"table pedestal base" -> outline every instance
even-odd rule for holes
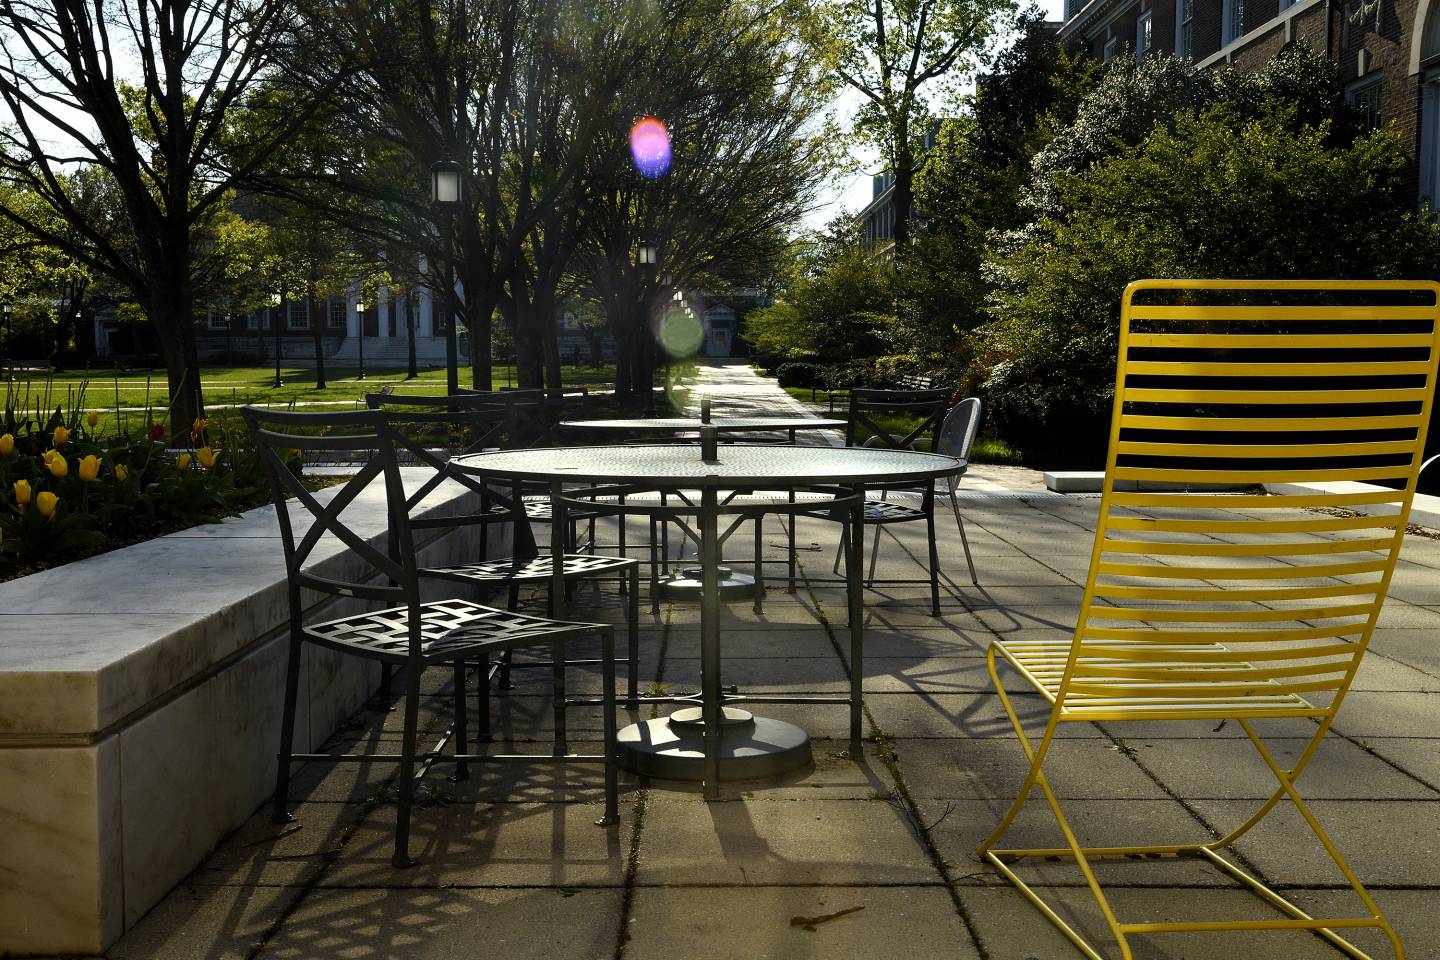
[[[747,711],[727,706],[722,724],[719,753],[719,777],[727,781],[773,777],[810,764],[812,756],[808,735],[798,726],[773,719],[753,716]],[[657,718],[630,725],[618,732],[618,761],[622,768],[641,775],[662,779],[698,781],[703,780],[704,758],[704,727],[699,721],[699,708],[677,710],[672,717]]]
[[[703,590],[703,570],[699,567],[686,567],[676,575],[658,581],[658,592],[662,599],[673,601],[700,601]],[[733,571],[730,567],[720,566],[718,572],[719,597],[723,601],[744,599],[753,597],[755,592],[755,581],[753,577]]]

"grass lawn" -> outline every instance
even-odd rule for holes
[[[421,368],[417,379],[407,379],[403,369],[369,369],[365,380],[357,380],[357,368],[327,367],[325,390],[316,389],[313,369],[281,367],[283,387],[273,388],[274,367],[208,367],[203,370],[202,383],[207,411],[217,414],[245,404],[293,406],[301,410],[347,409],[362,405],[364,394],[388,387],[401,394],[444,394],[446,370],[442,367]],[[8,385],[7,406],[19,412],[53,411],[58,407],[99,411],[105,431],[114,419],[132,428],[145,422],[150,409],[158,419],[167,407],[167,381],[164,369],[131,369],[114,371],[100,370],[35,373],[16,372],[16,380]],[[615,377],[613,365],[596,368],[563,366],[563,383],[608,388]],[[492,383],[499,388],[516,383],[515,367],[495,366]],[[469,386],[470,370],[464,366],[460,371],[460,385]]]

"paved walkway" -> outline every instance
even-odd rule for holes
[[[298,824],[279,829],[257,814],[109,953],[109,958],[534,958],[656,960],[747,958],[1071,960],[1080,956],[1025,900],[972,856],[1021,781],[1025,764],[985,678],[983,651],[993,637],[1064,638],[1079,603],[1098,499],[1023,493],[968,493],[963,503],[983,586],[969,584],[954,528],[942,525],[943,617],[931,619],[923,586],[868,592],[865,682],[869,736],[863,758],[846,755],[844,707],[775,705],[766,712],[801,724],[815,736],[815,768],[779,784],[731,784],[719,802],[704,803],[693,789],[625,780],[620,827],[597,828],[598,779],[506,768],[458,785],[436,778],[414,820],[419,866],[401,873],[389,867],[392,766],[305,767],[295,787]],[[1316,810],[1398,925],[1413,959],[1440,955],[1440,541],[1411,536],[1370,654],[1332,735],[1303,781]],[[1181,836],[1203,841],[1250,812],[1271,782],[1234,725],[1155,724],[1133,729],[1078,725],[1057,747],[1050,772],[1087,843]],[[725,609],[725,680],[749,692],[834,693],[846,683],[843,591],[827,582],[836,530],[819,521],[798,528],[803,579],[795,596],[773,592],[762,616],[740,602]],[[1135,918],[1206,917],[1265,909],[1211,873],[1174,863],[1128,862],[1104,867],[1123,882],[1115,900]],[[1288,812],[1238,848],[1249,868],[1305,904],[1355,908]],[[1179,960],[1308,960],[1339,955],[1309,935],[1225,934],[1142,938],[1137,957]],[[697,609],[676,603],[643,625],[643,677],[656,690],[691,690],[698,679]],[[547,742],[550,710],[541,678],[520,670],[520,688],[494,703],[497,739]],[[741,368],[704,371],[726,402],[767,410],[788,400]],[[1089,935],[1103,930],[1077,875],[1057,863],[1036,874]],[[394,746],[400,717],[394,712],[368,712],[334,738],[337,750]],[[919,576],[923,531],[900,528],[881,550],[881,576]],[[1050,846],[1058,840],[1036,805],[1015,840]],[[1293,756],[1309,722],[1277,721],[1280,756]],[[443,724],[445,677],[427,677],[429,722]],[[576,709],[572,745],[597,736],[598,714]],[[784,539],[776,523],[767,556],[781,559]],[[1026,717],[1043,718],[1042,702],[1024,697]],[[581,673],[573,685],[593,690],[597,678]]]

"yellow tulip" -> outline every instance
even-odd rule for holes
[[[95,480],[99,473],[101,463],[100,458],[92,454],[80,459],[77,465],[79,478],[83,481],[88,482]]]
[[[45,463],[48,470],[55,478],[64,478],[68,473],[68,464],[64,456],[56,453],[52,456],[47,456]]]
[[[8,432],[0,436],[0,456],[10,456],[14,449],[14,436]]]
[[[36,504],[41,516],[48,518],[52,516],[58,504],[59,498],[57,495],[49,491],[43,491],[36,497]]]
[[[117,481],[124,483],[128,477],[128,469],[122,464],[116,464],[114,467],[114,474]]]
[[[212,448],[207,445],[196,450],[195,456],[203,468],[208,470],[214,467],[217,459],[216,455]]]
[[[179,470],[184,471],[188,469],[192,459],[190,453],[183,453],[176,457],[175,464]]]
[[[53,444],[57,448],[65,444],[68,440],[70,435],[70,431],[62,425],[55,427],[53,434]]]
[[[32,493],[30,484],[24,480],[19,480],[14,482],[13,486],[15,498],[18,505],[23,506],[29,503],[31,499]]]
[[[98,424],[99,417],[97,411],[90,411],[87,416],[87,423],[90,428],[95,428]]]

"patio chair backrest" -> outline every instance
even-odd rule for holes
[[[274,411],[247,406],[240,409],[271,487],[284,548],[292,605],[297,605],[300,587],[327,594],[397,603],[418,603],[418,572],[393,437],[379,412],[305,413]],[[308,489],[290,465],[298,455],[302,459],[307,452],[364,456],[357,473],[342,484],[324,504]],[[344,514],[368,489],[377,477],[384,480],[389,548],[378,547],[344,520]],[[359,562],[359,571],[343,578],[305,569],[318,542],[328,533],[346,544]],[[310,520],[304,532],[297,529],[299,519]]]
[[[489,483],[473,474],[454,469],[450,461],[456,456],[509,446],[509,438],[516,431],[514,407],[496,403],[486,395],[471,394],[430,397],[369,396],[366,400],[383,414],[384,421],[392,432],[397,453],[407,456],[416,467],[428,468],[432,473],[406,493],[404,504],[412,530],[443,529],[513,522],[513,556],[517,562],[533,558],[539,553],[524,508],[520,486]],[[448,481],[458,483],[475,495],[472,511],[423,517],[415,516],[427,496]],[[504,508],[505,514],[494,511],[495,506]],[[462,438],[459,446],[451,442],[457,437]]]
[[[1440,285],[1428,282],[1148,280],[1129,285],[1122,300],[1114,411],[1098,526],[1078,624],[1057,692],[1056,710],[1087,719],[1308,716],[1334,717],[1370,639],[1403,541],[1433,402],[1440,323]],[[1252,493],[1178,492],[1158,485],[1245,484]],[[1347,480],[1390,486],[1325,487]],[[1272,487],[1272,496],[1253,492],[1261,484],[1304,485]]]
[[[913,390],[889,390],[856,388],[850,392],[846,438],[846,446],[859,445],[898,449],[936,449],[947,405],[953,391],[948,388]],[[918,417],[920,422],[912,426],[909,421]],[[901,426],[895,425],[898,417]]]
[[[554,445],[559,423],[565,416],[565,399],[561,397],[549,397],[542,388],[507,388],[495,391],[461,390],[462,395],[478,397],[505,404],[512,415],[512,428],[507,441],[508,448],[528,448]]]
[[[971,397],[957,403],[946,415],[941,428],[936,452],[964,460],[968,460],[981,421],[982,405],[980,398]],[[965,474],[967,467],[962,467],[959,471],[947,477],[946,482],[952,487]]]

